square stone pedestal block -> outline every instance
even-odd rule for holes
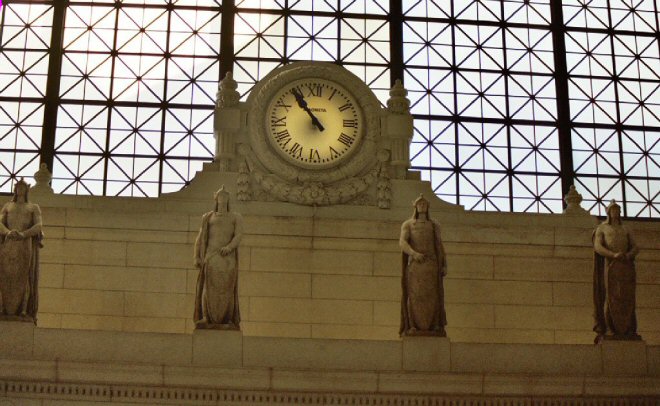
[[[229,330],[198,329],[193,331],[193,364],[207,366],[242,367],[243,347],[243,337],[242,332]]]
[[[448,338],[444,337],[435,337],[414,336],[410,337],[403,337],[403,369],[407,371],[450,371],[450,342]]]
[[[29,322],[0,320],[0,356],[7,358],[27,358],[32,357],[34,341],[34,331],[35,327],[33,323]]]
[[[608,340],[598,344],[601,348],[601,354],[603,362],[603,372],[607,375],[645,375],[647,372],[647,347],[645,341],[624,341]]]

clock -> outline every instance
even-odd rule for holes
[[[254,86],[246,102],[247,108],[245,137],[237,141],[240,145],[239,152],[250,176],[262,191],[277,199],[302,204],[335,204],[349,201],[373,186],[382,161],[378,153],[386,147],[386,141],[381,135],[381,120],[384,111],[375,95],[363,81],[344,67],[326,62],[305,61],[291,63],[273,70]]]
[[[296,80],[287,84],[274,93],[266,110],[265,123],[267,138],[274,150],[289,163],[307,169],[322,169],[334,166],[349,158],[360,147],[365,126],[363,112],[359,102],[346,87],[335,81],[318,77]]]

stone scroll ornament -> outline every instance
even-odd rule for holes
[[[41,212],[38,204],[30,203],[28,198],[30,187],[22,178],[14,185],[14,194],[10,202],[4,205],[0,213],[0,320],[26,321],[36,323],[38,306],[39,250],[43,247],[41,242],[43,238]]]
[[[242,218],[240,214],[230,211],[230,195],[222,186],[214,195],[215,203],[214,210],[203,215],[201,227],[194,246],[194,265],[200,270],[197,282],[194,315],[194,321],[197,329],[211,329],[240,330],[240,317],[238,295],[238,249],[243,233]]]
[[[447,275],[446,257],[441,238],[440,227],[429,215],[429,202],[421,195],[413,202],[414,210],[413,216],[402,224],[399,242],[402,252],[402,280],[401,321],[399,333],[402,336],[413,336],[417,335],[445,337],[446,316],[444,302],[443,278]]]
[[[597,227],[593,235],[594,257],[593,292],[595,325],[593,329],[597,334],[595,344],[606,340],[642,340],[636,331],[637,327],[635,309],[636,274],[634,261],[638,251],[631,232],[622,224],[620,207],[613,199],[606,209],[607,219]]]

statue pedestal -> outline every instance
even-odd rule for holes
[[[16,321],[4,318],[0,318],[0,357],[11,358],[29,358],[32,356],[34,344],[34,331],[35,327],[32,322]]]
[[[402,338],[403,344],[403,369],[407,371],[450,371],[450,342],[447,337],[429,336],[405,336]]]
[[[231,330],[207,329],[196,329],[193,333],[193,365],[207,365],[233,367],[242,367],[243,342],[243,336],[241,331]]]
[[[609,375],[643,375],[647,373],[647,348],[646,343],[642,340],[604,340],[598,344],[601,350],[604,374]]]

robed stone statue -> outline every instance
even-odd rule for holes
[[[39,254],[42,237],[42,225],[41,212],[38,205],[29,202],[28,197],[30,186],[21,179],[14,185],[14,194],[10,202],[3,206],[0,215],[0,319],[32,322],[36,323],[38,304]]]
[[[214,194],[215,202],[215,210],[204,214],[202,218],[202,224],[194,246],[194,265],[200,270],[197,282],[194,315],[195,328],[240,330],[240,318],[238,296],[238,247],[242,237],[242,218],[239,213],[230,212],[230,194],[225,191],[224,186]]]
[[[607,219],[597,227],[593,235],[594,255],[594,275],[593,292],[595,325],[593,329],[597,334],[595,341],[597,343],[607,339],[624,340],[638,340],[642,338],[637,334],[635,307],[636,275],[634,262],[638,249],[629,230],[621,222],[621,208],[613,199],[606,210],[607,214]]]
[[[399,333],[402,336],[418,335],[445,336],[446,317],[444,303],[444,296],[443,279],[447,272],[446,259],[441,237],[439,225],[428,216],[429,202],[421,195],[413,202],[414,210],[413,216],[402,224],[399,243],[402,250],[402,279],[401,322]]]

